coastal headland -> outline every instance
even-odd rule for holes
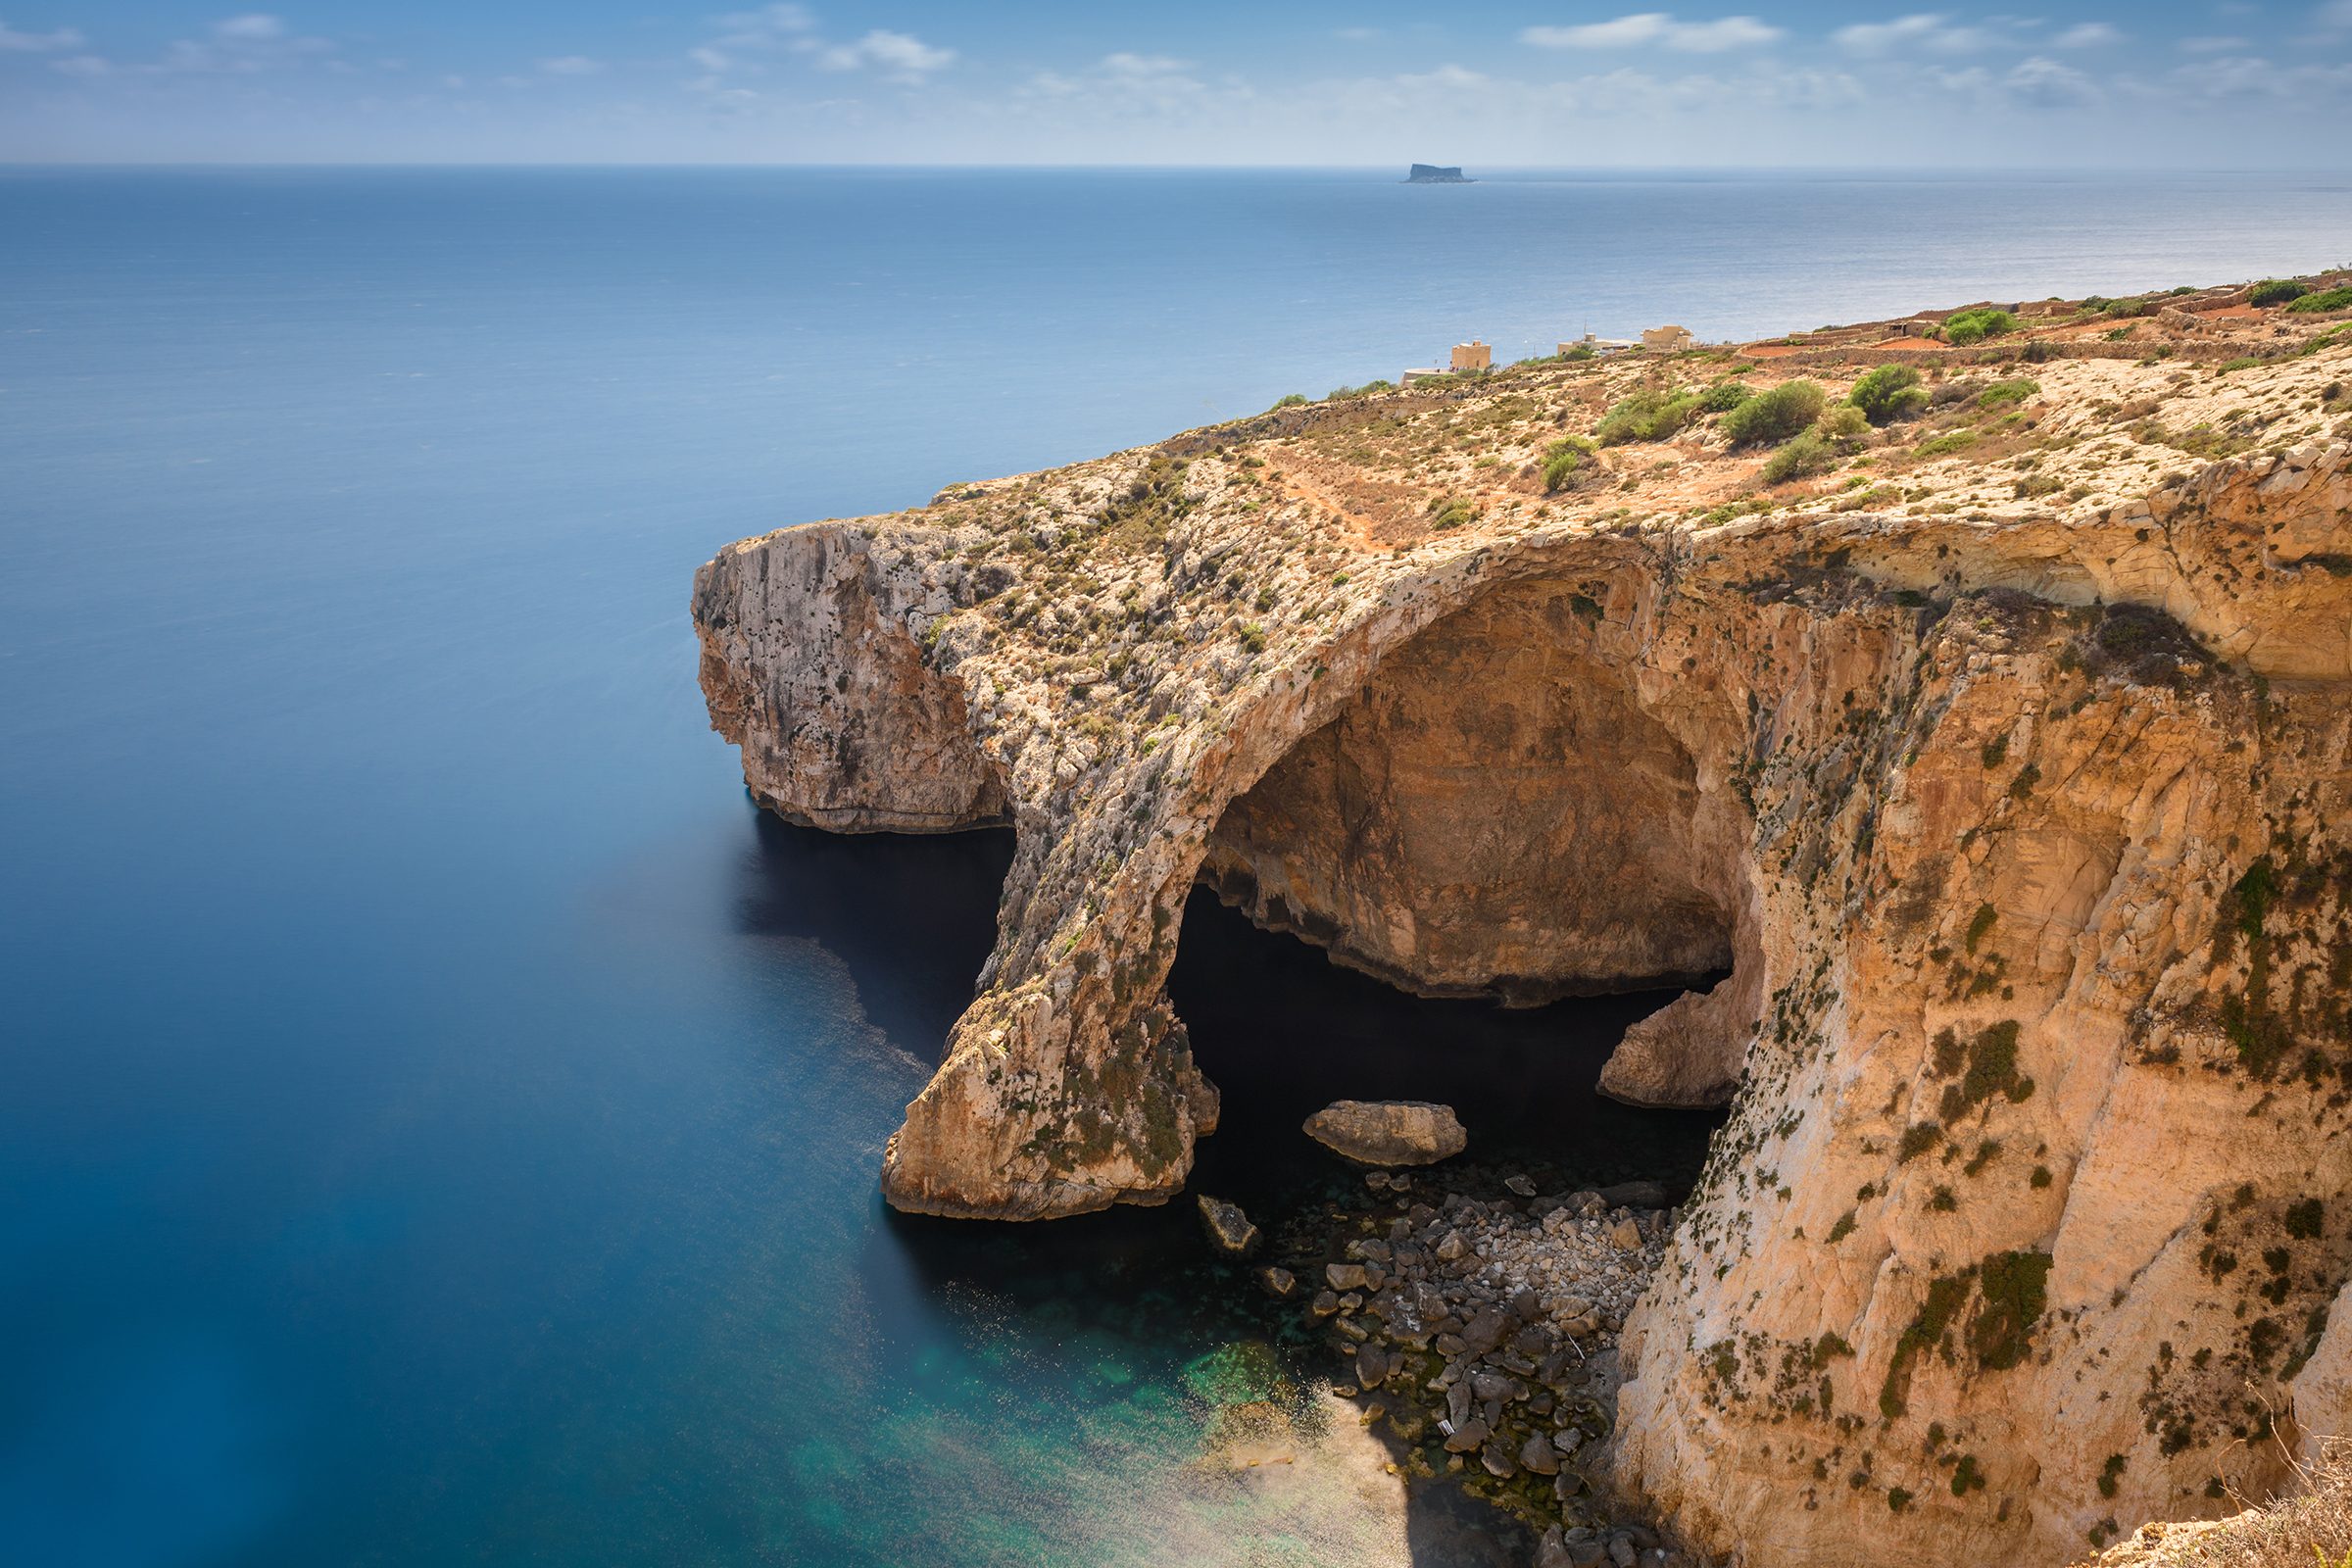
[[[2063,1563],[2150,1520],[2219,1513],[2292,1482],[2294,1462],[2352,1419],[2352,281],[2336,275],[2120,299],[1975,305],[1751,345],[1542,361],[1286,405],[1067,468],[956,486],[912,513],[792,527],[725,548],[696,577],[703,690],[758,802],[794,820],[846,833],[1012,825],[1018,846],[980,988],[884,1158],[883,1191],[902,1209],[1032,1220],[1176,1197],[1221,1107],[1162,989],[1195,886],[1406,992],[1524,1003],[1670,984],[1694,988],[1628,1032],[1602,1086],[1639,1105],[1729,1105],[1704,1176],[1690,1195],[1426,1201],[1407,1185],[1321,1287],[1367,1392],[1400,1375],[1444,1389],[1446,1452],[1538,1499],[1602,1490],[1650,1515],[1679,1549],[1774,1565]],[[1556,1389],[1597,1349],[1612,1359],[1574,1422]]]

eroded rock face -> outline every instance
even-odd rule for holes
[[[1423,995],[1497,995],[1522,1003],[1705,979],[1733,967],[1733,930],[1742,903],[1744,817],[1728,792],[1702,792],[1698,766],[1676,729],[1720,752],[1733,744],[1739,715],[1693,710],[1653,717],[1632,688],[1642,673],[1589,635],[1599,601],[1555,577],[1500,584],[1394,651],[1334,721],[1304,740],[1228,809],[1211,838],[1202,877],[1266,927],[1295,931],[1348,963]]]
[[[928,664],[907,626],[908,617],[939,613],[972,591],[968,575],[950,566],[913,562],[889,540],[856,531],[808,529],[776,536],[771,550],[723,554],[698,575],[693,612],[706,642],[701,674],[713,727],[740,749],[748,788],[762,805],[799,823],[840,831],[945,832],[1000,821],[1007,814],[1004,785],[977,745],[958,681]]]
[[[1360,1165],[1389,1167],[1431,1164],[1459,1153],[1467,1147],[1467,1135],[1451,1107],[1427,1102],[1340,1101],[1307,1117],[1302,1129],[1308,1137]]]
[[[2212,1481],[2262,1493],[2306,1437],[2352,1425],[2352,1145],[2347,1145],[2352,957],[2352,449],[2285,418],[2242,456],[2208,464],[2121,434],[2135,397],[2171,426],[2230,418],[2238,398],[2308,410],[2352,367],[2340,348],[2210,384],[2163,366],[2073,361],[2034,367],[2030,485],[2002,455],[1880,459],[1888,490],[1786,492],[1763,514],[1731,508],[1755,466],[1701,430],[1653,481],[1657,447],[1606,457],[1592,488],[1546,502],[1527,464],[1638,368],[1513,371],[1473,395],[1286,415],[1281,437],[1189,436],[1189,466],[1147,452],[961,492],[912,516],[798,528],[728,548],[697,580],[706,692],[760,799],[797,818],[847,828],[943,827],[1010,817],[1020,842],[980,992],[886,1156],[884,1191],[902,1208],[1038,1218],[1176,1194],[1219,1108],[1161,992],[1187,892],[1202,876],[1249,910],[1415,990],[1522,998],[1731,969],[1628,1035],[1603,1084],[1649,1103],[1735,1102],[1714,1160],[1626,1329],[1611,1474],[1700,1546],[1762,1566],[2066,1561],[2096,1530],[2219,1509]],[[1469,525],[1432,528],[1431,491],[1474,504]]]

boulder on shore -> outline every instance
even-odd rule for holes
[[[1256,1249],[1261,1234],[1240,1206],[1202,1194],[1198,1196],[1198,1202],[1204,1230],[1213,1247],[1226,1255],[1238,1257],[1245,1256]]]
[[[1308,1117],[1303,1125],[1306,1135],[1348,1159],[1364,1165],[1385,1166],[1429,1164],[1458,1154],[1466,1148],[1467,1136],[1451,1107],[1431,1102],[1339,1101]]]

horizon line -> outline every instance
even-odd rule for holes
[[[1378,173],[1410,167],[1416,160],[1378,163],[1170,162],[1091,163],[1054,161],[939,162],[791,160],[201,159],[40,159],[0,157],[0,170],[612,170],[750,171],[774,170],[932,172],[1287,172]],[[1469,164],[1438,166],[1501,175],[1551,174],[1919,174],[2050,176],[2149,173],[2201,174],[2332,174],[2352,184],[2352,172],[2333,164],[2224,165],[2184,166],[2167,161],[2144,164],[2020,165],[1986,164]]]

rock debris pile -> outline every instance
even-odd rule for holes
[[[1378,1203],[1289,1249],[1286,1260],[1315,1290],[1304,1308],[1343,1358],[1342,1391],[1358,1393],[1369,1414],[1408,1446],[1403,1466],[1417,1475],[1457,1475],[1465,1487],[1544,1531],[1545,1564],[1691,1564],[1641,1527],[1603,1525],[1585,1469],[1610,1431],[1617,1381],[1615,1337],[1662,1257],[1673,1218],[1663,1187],[1645,1181],[1612,1189],[1540,1195],[1528,1177],[1515,1176],[1493,1198],[1420,1192],[1410,1175],[1374,1171],[1365,1178]],[[1293,1270],[1267,1269],[1259,1277],[1283,1296]]]

